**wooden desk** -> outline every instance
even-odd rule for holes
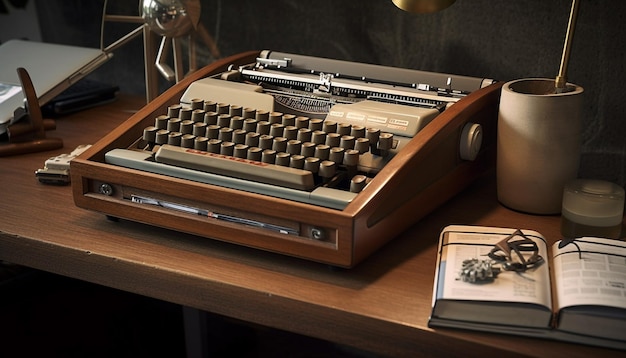
[[[112,222],[101,214],[74,207],[70,188],[39,184],[33,173],[50,156],[69,152],[79,144],[92,143],[143,105],[142,99],[123,96],[114,103],[59,119],[56,130],[47,135],[63,137],[66,147],[61,151],[0,158],[0,259],[67,276],[172,302],[182,305],[393,356],[480,356],[516,355],[581,357],[619,355],[624,353],[579,345],[517,337],[426,327],[430,311],[436,246],[440,229],[450,223],[530,228],[543,232],[551,241],[559,237],[559,216],[530,216],[511,211],[497,204],[493,174],[478,182],[443,207],[424,219],[363,263],[351,270],[333,270],[324,265],[195,237],[128,221]]]

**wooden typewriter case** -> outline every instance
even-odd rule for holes
[[[172,87],[92,146],[89,150],[71,162],[71,177],[74,202],[79,207],[100,212],[108,216],[140,222],[215,239],[347,268],[352,267],[456,194],[494,164],[497,115],[501,83],[475,91],[446,110],[418,133],[402,151],[398,153],[353,201],[343,210],[337,210],[131,169],[105,163],[105,153],[116,148],[127,148],[141,136],[144,128],[153,124],[155,116],[166,113],[169,105],[178,103],[183,93],[192,81],[223,72],[232,64],[236,66],[254,62],[258,52],[247,52],[218,61],[199,70]],[[300,235],[288,235],[265,229],[191,214],[155,206],[134,203],[129,199],[132,194],[146,196],[225,214],[295,228]],[[467,122],[482,124],[483,144],[476,161],[464,161],[458,156],[462,129]]]

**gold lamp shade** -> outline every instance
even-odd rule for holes
[[[439,11],[444,9],[448,7],[453,4],[456,0],[391,0],[398,8],[408,12],[419,13],[429,13]]]

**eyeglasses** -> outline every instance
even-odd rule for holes
[[[535,267],[543,262],[543,258],[539,253],[539,249],[536,243],[525,235],[519,228],[517,230],[500,241],[495,246],[488,254],[491,259],[502,264],[504,270],[509,271],[523,272],[531,268]]]
[[[561,249],[570,244],[573,244],[577,249],[579,257],[579,259],[582,259],[582,253],[580,247],[576,242],[576,238],[564,238],[559,243],[558,248]]]
[[[543,258],[539,253],[539,248],[535,241],[526,236],[521,230],[518,229],[494,245],[492,250],[486,255],[491,259],[483,260],[474,258],[463,261],[461,269],[459,273],[459,279],[471,283],[485,283],[492,282],[503,271],[513,271],[521,273],[538,266],[543,262]]]

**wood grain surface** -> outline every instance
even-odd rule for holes
[[[69,152],[80,144],[93,143],[145,105],[142,99],[122,95],[113,103],[58,119],[56,131],[49,134],[63,138],[65,146],[61,152],[46,152],[0,158],[0,259],[67,276],[269,326],[357,347],[384,355],[401,356],[494,356],[500,354],[513,355],[582,357],[619,355],[624,353],[579,345],[502,335],[428,328],[437,240],[442,227],[449,224],[472,224],[528,228],[540,231],[551,241],[558,240],[560,218],[556,216],[532,216],[510,211],[496,201],[494,173],[490,173],[476,182],[441,208],[427,216],[353,269],[332,269],[325,265],[123,220],[116,222],[108,220],[102,214],[77,208],[74,204],[70,187],[43,185],[35,179],[34,173],[48,157]]]

